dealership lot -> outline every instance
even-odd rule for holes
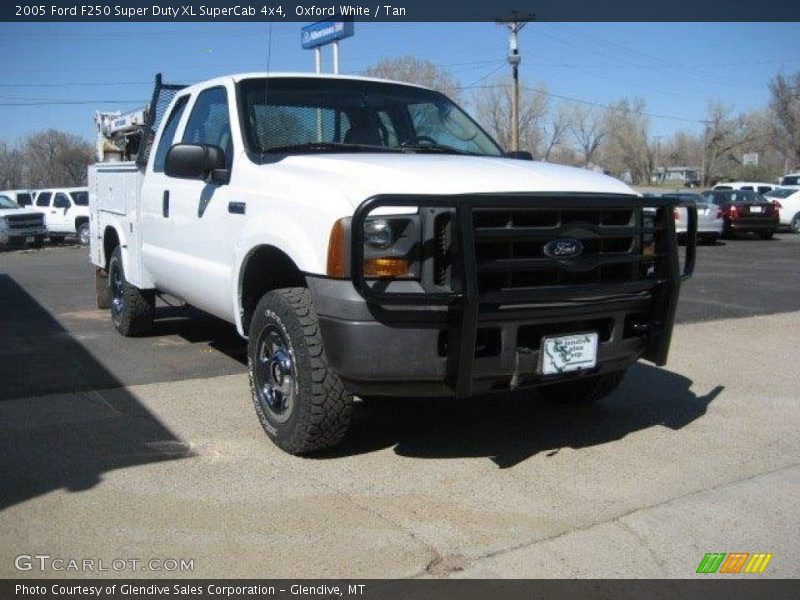
[[[14,567],[15,555],[41,553],[68,558],[194,559],[194,571],[179,576],[305,576],[406,577],[432,575],[528,577],[581,576],[691,577],[706,552],[773,552],[766,576],[799,576],[796,499],[800,488],[800,455],[796,339],[800,326],[800,236],[781,234],[774,241],[732,240],[699,249],[697,275],[683,290],[670,364],[662,370],[643,363],[633,368],[619,392],[592,408],[551,406],[527,393],[461,402],[425,399],[374,399],[358,403],[353,433],[343,448],[308,460],[286,456],[268,442],[254,416],[247,388],[244,345],[231,326],[180,307],[161,306],[155,334],[143,339],[124,339],[115,334],[106,311],[93,310],[93,276],[83,248],[0,253],[0,539],[0,576],[65,575],[56,571],[19,573]]]

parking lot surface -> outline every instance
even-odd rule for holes
[[[92,273],[83,248],[0,253],[0,577],[66,575],[62,572],[18,572],[13,557],[38,552],[66,558],[194,559],[193,572],[105,572],[101,576],[402,577],[430,576],[573,577],[691,577],[706,552],[771,552],[775,556],[763,576],[800,576],[797,498],[800,491],[800,376],[797,369],[796,339],[800,326],[800,236],[780,235],[770,242],[742,239],[699,248],[697,275],[683,289],[670,363],[665,369],[642,363],[632,368],[620,390],[598,405],[582,408],[549,404],[530,392],[457,401],[419,398],[372,399],[358,403],[352,434],[343,447],[313,458],[292,458],[271,445],[259,427],[248,394],[244,344],[229,325],[178,306],[160,306],[155,333],[143,339],[123,339],[113,331],[107,311],[94,310]]]

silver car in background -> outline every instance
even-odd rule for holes
[[[662,195],[666,197],[694,201],[697,207],[698,215],[698,224],[697,229],[698,243],[707,243],[714,244],[722,235],[724,224],[723,213],[717,205],[707,202],[703,195],[692,193],[673,193]],[[676,230],[678,237],[679,243],[685,243],[685,237],[687,229],[687,210],[683,208],[676,208],[675,215]]]

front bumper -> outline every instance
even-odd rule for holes
[[[6,230],[0,231],[0,245],[17,246],[22,246],[27,244],[30,239],[36,242],[42,242],[47,234],[46,228],[39,228],[37,229],[15,230]]]
[[[693,271],[698,219],[694,205],[666,199],[647,199],[646,205],[658,208],[656,225],[630,227],[636,236],[661,234],[658,275],[652,280],[577,286],[560,285],[487,292],[479,288],[472,211],[500,205],[535,210],[564,205],[565,193],[556,198],[542,195],[441,197],[393,196],[371,198],[358,207],[351,222],[351,281],[308,276],[329,363],[354,393],[400,395],[452,395],[463,397],[489,391],[539,385],[557,380],[620,370],[643,356],[659,365],[666,362],[680,283]],[[380,206],[418,206],[425,209],[451,211],[455,231],[452,285],[431,288],[411,282],[368,282],[363,273],[363,225],[368,215]],[[546,377],[539,374],[539,352],[543,336],[574,333],[582,331],[598,331],[599,339],[597,367],[588,371]],[[685,269],[681,273],[673,214],[676,205],[687,205],[689,216]],[[644,203],[640,198],[625,196],[595,196],[590,199],[594,208],[623,206],[640,212]],[[573,235],[599,236],[585,225],[567,230]],[[632,256],[627,261],[650,260]]]

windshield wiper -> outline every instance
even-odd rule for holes
[[[337,142],[306,142],[308,143],[295,144],[272,147],[264,150],[262,154],[282,154],[312,152],[363,152],[367,151],[372,152],[376,151],[385,152],[397,151],[397,149],[389,148],[377,145],[357,144]]]
[[[467,152],[451,146],[444,144],[428,142],[418,143],[420,142],[404,142],[400,144],[400,148],[404,150],[408,150],[416,152],[427,152],[464,155],[474,155],[473,153]]]

